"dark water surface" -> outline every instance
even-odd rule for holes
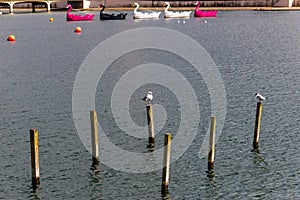
[[[154,62],[172,66],[183,74],[194,86],[199,102],[201,115],[199,131],[190,147],[176,162],[172,163],[170,172],[169,199],[300,199],[300,136],[299,132],[300,124],[300,39],[299,12],[280,12],[231,11],[219,13],[216,19],[198,19],[148,20],[134,21],[130,12],[127,21],[100,21],[97,12],[94,21],[66,23],[64,12],[4,15],[0,16],[0,126],[1,144],[0,199],[161,199],[161,170],[145,173],[130,173],[117,171],[101,163],[99,171],[91,169],[91,156],[82,143],[75,128],[72,112],[72,92],[75,78],[81,64],[93,48],[112,35],[127,30],[143,27],[163,27],[181,32],[189,36],[203,46],[215,62],[224,82],[227,101],[226,121],[221,136],[216,144],[215,167],[214,175],[209,175],[206,170],[207,160],[198,156],[204,135],[209,125],[210,111],[210,99],[208,90],[200,75],[194,78],[194,72],[189,70],[189,63],[174,54],[154,49],[146,49],[129,53],[118,58],[107,72],[103,85],[98,85],[96,96],[96,108],[102,121],[102,127],[112,133],[109,137],[113,143],[128,151],[137,152],[147,152],[147,138],[135,138],[119,130],[110,113],[109,96],[117,79],[131,67],[146,63]],[[142,126],[146,123],[144,105],[139,99],[151,87],[156,95],[156,103],[164,106],[169,119],[156,136],[156,148],[161,148],[163,144],[163,132],[175,132],[180,121],[180,110],[177,102],[164,101],[164,97],[172,95],[172,91],[155,84],[147,84],[135,92],[130,102],[130,112],[135,123]],[[35,189],[31,186],[29,128],[37,128],[39,132],[39,148],[41,185]],[[268,102],[264,102],[259,151],[252,151],[252,145],[256,102],[253,95],[257,91],[269,97]],[[15,34],[17,41],[11,44],[5,40],[10,34]],[[80,26],[83,30],[80,35],[74,33],[75,26]],[[105,102],[99,101],[100,97],[107,95]],[[54,23],[49,22],[50,17],[54,17]]]

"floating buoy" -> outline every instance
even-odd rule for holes
[[[49,18],[49,21],[52,22],[55,20],[53,18]]]
[[[14,42],[16,39],[14,35],[9,35],[7,39],[7,41]]]
[[[76,33],[81,33],[81,27],[76,27],[75,30]]]

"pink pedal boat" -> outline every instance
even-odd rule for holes
[[[79,15],[75,14],[72,14],[70,13],[72,9],[72,7],[69,3],[68,6],[65,8],[69,9],[67,11],[66,17],[67,21],[89,21],[93,20],[94,14],[87,14],[83,15],[77,14]]]
[[[196,7],[194,13],[194,17],[216,17],[217,15],[217,10],[210,10],[206,11],[202,10],[199,10],[200,4],[200,3],[198,0],[195,5],[196,5]]]

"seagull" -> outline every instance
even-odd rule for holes
[[[141,99],[144,100],[148,105],[152,103],[151,102],[153,99],[153,95],[151,91],[148,91],[147,95]]]
[[[269,99],[265,97],[258,93],[255,93],[256,98],[259,102]]]

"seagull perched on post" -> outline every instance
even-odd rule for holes
[[[153,100],[153,95],[151,91],[148,91],[147,95],[141,99],[143,100],[149,105],[150,105],[152,100]]]
[[[255,93],[256,99],[260,102],[261,102],[268,99],[268,98],[265,97],[258,93]]]

